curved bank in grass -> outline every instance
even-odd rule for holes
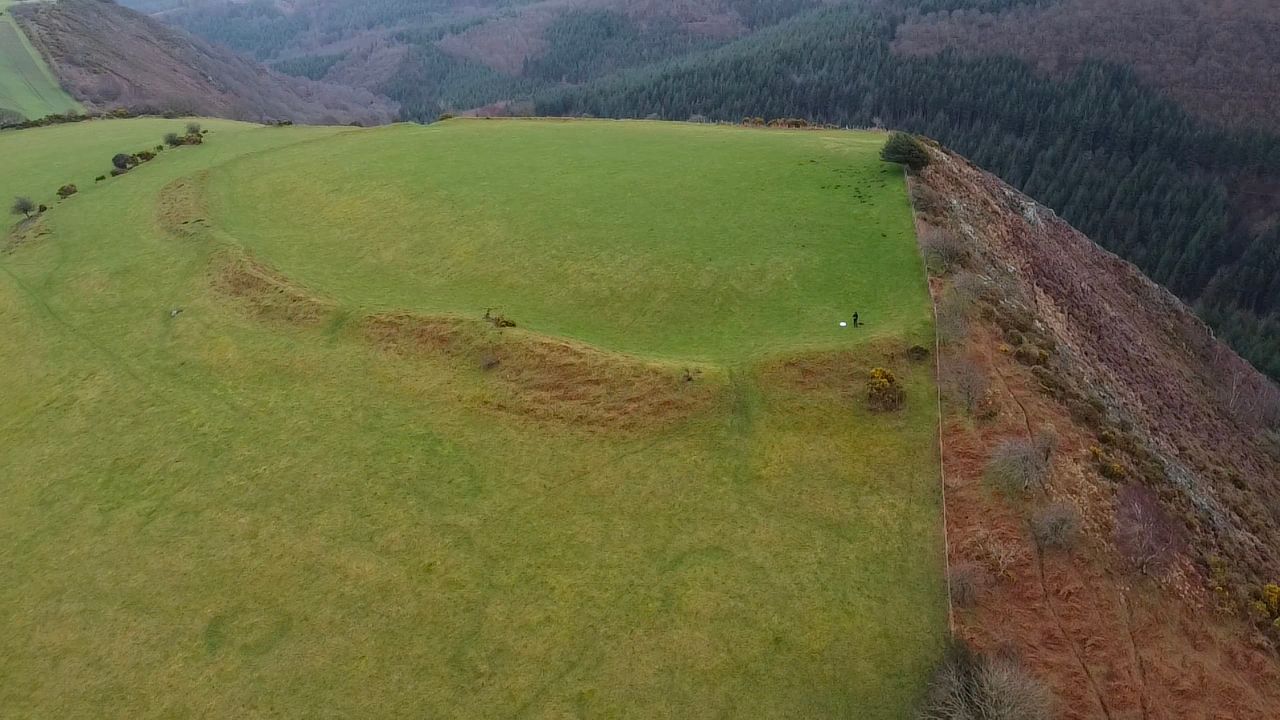
[[[936,393],[928,363],[910,364],[899,351],[931,337],[930,308],[899,171],[876,160],[877,135],[794,133],[671,124],[474,121],[368,130],[215,126],[203,146],[178,150],[59,204],[41,220],[47,235],[0,258],[0,360],[8,423],[0,460],[0,539],[18,551],[0,569],[0,607],[15,631],[0,637],[5,666],[0,688],[27,715],[242,715],[266,707],[286,717],[342,716],[904,717],[918,698],[947,631],[936,454]],[[393,312],[479,318],[489,306],[519,322],[518,333],[563,338],[636,357],[709,369],[671,382],[715,383],[714,401],[692,413],[620,434],[596,430],[597,415],[556,402],[596,403],[607,356],[566,357],[541,347],[488,364],[370,342],[359,318]],[[218,288],[216,271],[229,243],[292,283],[331,300],[324,323],[264,322]],[[167,232],[159,203],[164,187],[207,170],[208,237]],[[903,412],[870,414],[861,402],[867,368],[887,363],[898,372],[908,395]],[[837,322],[854,309],[868,325],[840,332]],[[61,157],[52,143],[28,161],[35,167]],[[409,325],[408,335],[432,343],[431,329]],[[514,399],[504,381],[534,393]]]

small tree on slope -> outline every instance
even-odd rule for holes
[[[16,197],[11,207],[11,213],[15,215],[22,215],[27,218],[30,218],[32,212],[36,211],[36,205],[32,200],[26,197]]]

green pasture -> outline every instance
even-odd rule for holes
[[[297,279],[359,307],[473,313],[492,307],[530,327],[636,353],[729,360],[796,346],[838,346],[871,335],[924,331],[930,315],[915,251],[911,217],[899,168],[878,161],[883,134],[845,132],[775,132],[669,123],[456,120],[427,127],[398,126],[229,164],[214,175],[209,192],[216,224]],[[837,325],[856,310],[867,324],[857,337]]]
[[[904,718],[943,646],[945,624],[934,385],[929,365],[886,356],[932,337],[929,307],[900,171],[877,161],[878,135],[787,132],[650,123],[452,122],[425,128],[266,128],[211,121],[205,145],[170,151],[122,177],[92,183],[114,152],[149,143],[176,121],[117,120],[0,134],[0,157],[21,157],[27,174],[0,176],[2,192],[44,198],[61,183],[89,177],[81,192],[12,234],[0,257],[0,572],[0,709],[14,718],[379,717],[482,718]],[[494,305],[531,331],[668,363],[703,360],[718,400],[692,415],[625,434],[496,411],[489,404],[491,375],[442,356],[386,353],[362,335],[360,318],[383,309],[477,317]],[[310,328],[259,319],[215,287],[216,267],[229,248],[244,252],[337,308],[325,323]],[[173,234],[163,221],[162,188],[183,177],[207,191],[202,229]],[[866,367],[892,363],[908,391],[905,411],[872,415],[860,401]],[[841,332],[835,322],[857,308],[868,326]]]

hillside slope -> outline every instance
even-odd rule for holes
[[[138,111],[164,111],[256,121],[290,120],[316,124],[380,124],[393,120],[397,110],[392,103],[369,92],[280,75],[237,55],[106,0],[60,0],[55,3],[34,3],[15,6],[11,12],[69,91],[91,109],[107,110],[120,107]]]
[[[1280,389],[1220,342],[1182,303],[1122,260],[1101,249],[1048,210],[953,153],[934,148],[932,165],[912,182],[922,235],[954,237],[964,257],[933,280],[943,350],[940,366],[946,398],[943,435],[951,570],[972,591],[956,615],[958,633],[985,649],[1013,649],[1054,686],[1065,719],[1251,717],[1270,714],[1280,701],[1280,607],[1265,589],[1280,579]],[[1054,438],[1052,460],[1041,482],[1012,493],[1001,487],[995,460],[1013,443],[1033,443],[1048,428]],[[1077,519],[1079,537],[1050,535],[1043,522],[1052,513]]]
[[[0,124],[26,119],[82,110],[80,106],[61,87],[38,52],[33,48],[8,11],[13,3],[8,0],[0,0]]]

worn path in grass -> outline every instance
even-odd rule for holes
[[[16,111],[28,118],[36,118],[73,111],[82,111],[82,106],[63,90],[55,75],[18,26],[9,11],[15,3],[10,0],[0,0],[0,108]]]
[[[900,177],[877,161],[869,138],[678,127],[587,123],[539,137],[540,125],[506,125],[518,140],[462,124],[424,129],[259,128],[211,124],[207,144],[169,152],[125,176],[94,185],[43,216],[40,237],[0,254],[0,434],[0,544],[9,549],[0,565],[0,705],[19,717],[135,717],[903,717],[920,694],[945,632],[933,385],[928,368],[884,356],[930,336],[927,300]],[[365,316],[388,309],[476,316],[493,295],[523,323],[507,341],[550,335],[597,344],[588,376],[556,376],[565,366],[516,353],[491,371],[465,352],[395,351],[369,341]],[[617,431],[582,416],[543,415],[510,400],[525,390],[554,405],[630,363],[656,360],[678,369],[685,358],[708,360],[691,387],[713,399],[696,411]],[[229,297],[218,283],[225,256],[244,251],[325,303],[322,322],[302,325],[254,314],[253,298]],[[680,182],[675,171],[635,164],[625,184],[613,163],[630,157],[609,133],[633,134],[636,157],[682,164],[682,176],[725,182],[725,193],[660,207],[656,181]],[[905,412],[873,416],[859,402],[867,365],[894,361],[909,391]],[[872,285],[903,302],[866,300],[869,333],[839,335],[828,315]],[[73,132],[116,133],[114,122],[73,126],[31,163],[52,163],[62,142],[107,159],[123,135],[93,145]],[[194,201],[179,232],[161,200],[180,178],[203,178],[208,207]],[[838,171],[860,178],[896,208],[866,222]],[[452,143],[506,147],[515,154],[501,173],[498,154],[474,159],[469,169],[446,163]],[[749,213],[766,201],[793,222],[746,218],[732,226],[733,244],[704,216]],[[399,213],[450,233],[398,232]],[[591,192],[595,185],[631,189],[634,205]],[[43,136],[0,135],[0,155]],[[721,331],[700,323],[724,314],[743,317]],[[574,243],[600,252],[576,261]],[[606,303],[610,277],[623,304]],[[680,303],[644,302],[657,291]]]

